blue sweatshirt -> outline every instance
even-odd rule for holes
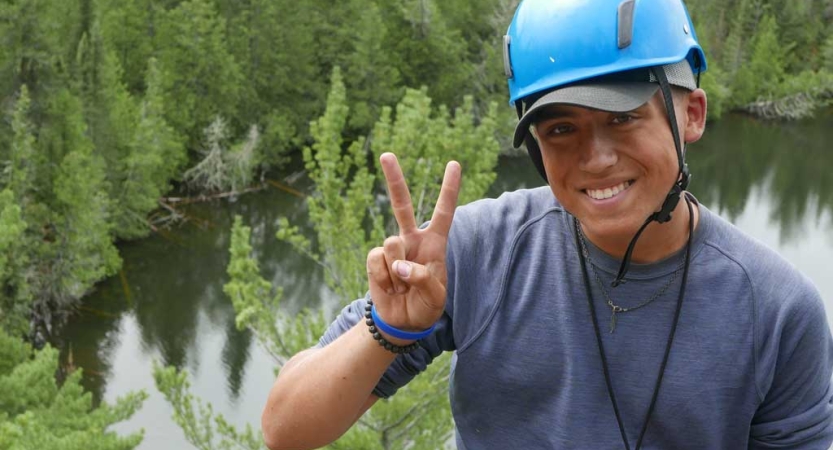
[[[607,390],[578,255],[572,218],[545,187],[505,194],[495,200],[482,200],[457,209],[447,249],[448,289],[446,312],[434,333],[412,354],[399,356],[380,380],[373,394],[390,397],[444,351],[453,351],[450,397],[459,449],[624,449]],[[811,282],[780,256],[700,205],[700,220],[694,236],[685,299],[659,397],[643,442],[642,449],[828,449],[833,440],[832,341],[820,295]],[[648,409],[675,311],[681,280],[680,269],[684,250],[656,263],[631,266],[626,283],[607,292],[618,306],[631,307],[643,303],[676,276],[667,291],[643,308],[617,315],[615,331],[609,332],[611,310],[589,266],[591,289],[615,394],[632,449]],[[348,305],[320,339],[324,346],[361,320],[365,298]],[[606,287],[614,277],[620,263],[588,242],[590,257]]]

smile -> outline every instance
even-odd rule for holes
[[[626,190],[633,182],[629,180],[630,181],[625,181],[617,185],[602,189],[586,189],[585,192],[588,196],[596,200],[602,200],[611,198]]]

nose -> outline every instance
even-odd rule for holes
[[[581,143],[581,155],[579,163],[579,169],[585,172],[596,174],[603,173],[616,164],[618,160],[618,155],[616,151],[615,142],[603,133],[588,133]]]

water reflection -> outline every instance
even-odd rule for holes
[[[106,382],[112,375],[111,361],[122,331],[121,320],[126,313],[137,321],[142,355],[164,364],[188,369],[195,374],[201,374],[200,345],[200,326],[224,336],[223,344],[215,352],[222,363],[227,394],[232,400],[239,395],[253,343],[251,332],[236,330],[233,307],[221,289],[227,280],[226,267],[228,262],[229,232],[234,215],[241,214],[252,227],[253,248],[262,266],[262,273],[276,285],[284,286],[284,307],[295,312],[306,306],[335,308],[332,295],[326,290],[321,272],[313,262],[275,239],[276,223],[283,215],[309,233],[309,225],[301,221],[306,215],[301,197],[280,190],[271,189],[261,194],[246,196],[237,201],[193,205],[182,209],[190,220],[183,226],[140,242],[128,243],[120,247],[124,262],[123,273],[100,284],[53,343],[63,350],[65,362],[71,350],[73,363],[85,369],[84,383],[97,400],[102,398]],[[302,182],[294,188],[304,191],[309,185]]]
[[[234,215],[239,213],[252,228],[253,247],[264,277],[284,289],[283,307],[293,313],[306,306],[325,308],[331,316],[339,302],[326,288],[321,267],[275,239],[277,221],[282,216],[311,236],[302,198],[285,190],[272,188],[262,193],[243,197],[237,201],[196,205],[183,209],[192,221],[163,235],[120,246],[124,262],[123,274],[100,284],[56,340],[66,359],[71,347],[73,363],[85,369],[84,383],[97,399],[115,397],[135,388],[146,388],[152,397],[131,422],[118,428],[124,433],[143,427],[149,432],[140,449],[190,449],[171,418],[169,409],[153,386],[150,363],[154,360],[191,370],[196,394],[210,402],[235,423],[257,425],[258,413],[272,380],[272,363],[249,333],[235,329],[233,308],[222,291],[228,257],[229,231]],[[692,191],[708,207],[722,214],[747,232],[776,248],[817,284],[831,312],[833,307],[833,280],[829,280],[829,261],[833,254],[833,156],[825,147],[833,138],[830,115],[811,121],[774,127],[741,117],[730,117],[710,126],[703,140],[691,147],[688,159],[694,175]],[[501,159],[498,178],[488,193],[493,197],[507,190],[542,185],[542,181],[527,158]],[[292,186],[303,194],[310,187],[302,181]]]
[[[749,119],[733,117],[709,126],[703,140],[692,147],[688,160],[695,176],[692,189],[705,204],[712,205],[733,222],[744,210],[753,187],[765,186],[770,197],[771,215],[766,219],[779,228],[782,241],[786,243],[793,241],[810,222],[818,223],[823,213],[833,211],[833,173],[829,169],[833,164],[833,156],[828,147],[831,136],[830,124],[833,117],[828,113],[814,120],[785,124],[777,127]]]

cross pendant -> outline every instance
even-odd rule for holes
[[[616,318],[616,313],[624,310],[620,307],[615,305],[610,305],[612,310],[611,315],[609,330],[610,335],[611,334],[615,331],[617,319]]]

